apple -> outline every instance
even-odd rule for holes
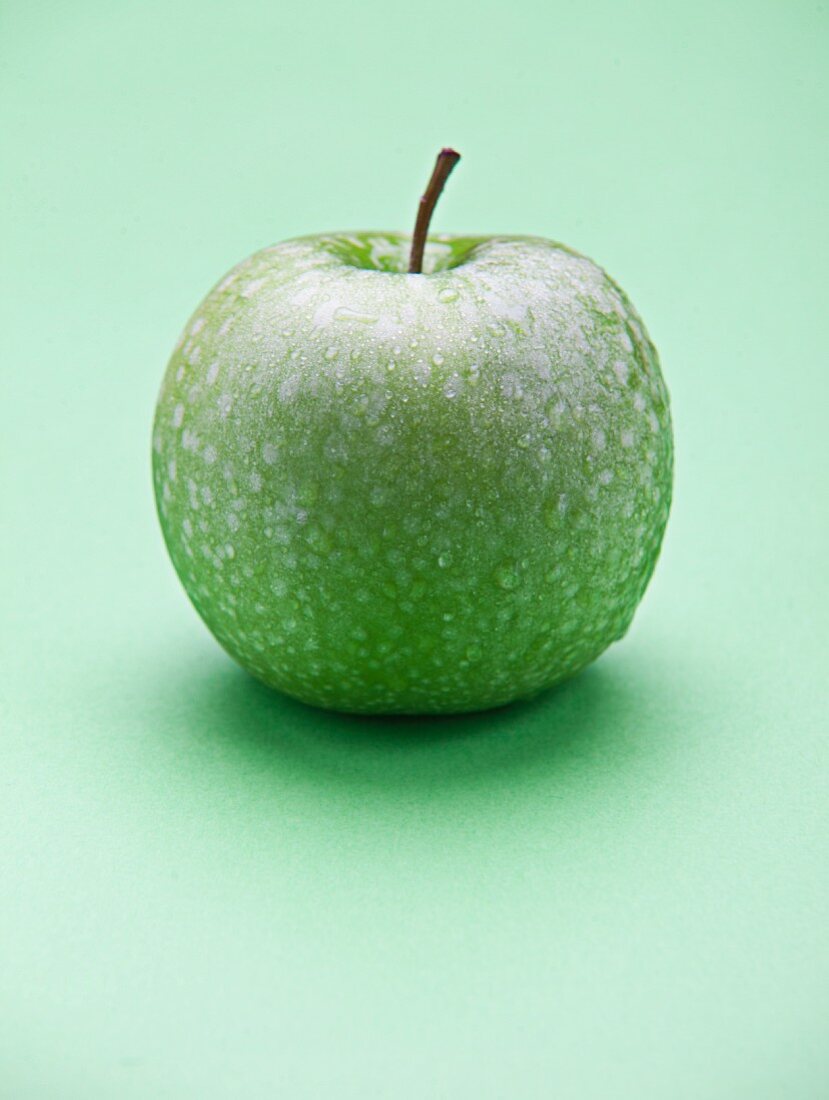
[[[262,681],[309,704],[358,713],[447,713],[486,709],[537,693],[578,672],[626,632],[655,566],[670,507],[673,447],[668,397],[654,347],[628,298],[595,262],[540,236],[425,236],[434,202],[458,155],[444,150],[423,200],[414,237],[394,232],[343,232],[301,237],[263,249],[237,265],[209,292],[186,325],[168,366],[157,404],[153,444],[154,483],[161,525],[173,564],[196,610],[228,653]]]

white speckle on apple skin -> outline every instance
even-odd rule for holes
[[[406,274],[407,236],[373,232],[300,239],[269,247],[237,265],[203,300],[173,353],[159,398],[153,436],[154,475],[161,522],[173,562],[198,612],[228,651],[259,678],[310,703],[359,712],[446,712],[480,709],[532,694],[575,673],[625,632],[654,567],[669,510],[672,478],[672,439],[668,399],[655,351],[629,301],[597,265],[561,246],[538,238],[430,239],[421,276]]]

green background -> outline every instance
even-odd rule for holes
[[[357,3],[5,3],[0,11],[2,178],[0,609],[0,1093],[4,1098],[555,1097],[559,1100],[816,1100],[829,1095],[827,620],[827,276],[829,165],[829,11],[824,3],[373,2]],[[632,296],[660,350],[673,401],[677,444],[675,504],[659,569],[629,636],[580,678],[538,701],[478,717],[420,722],[349,719],[310,710],[260,688],[221,653],[188,605],[165,555],[151,500],[149,457],[151,412],[168,354],[190,310],[225,269],[258,247],[295,234],[354,227],[408,227],[436,149],[449,142],[465,154],[437,213],[436,230],[541,234],[562,240],[602,262]]]

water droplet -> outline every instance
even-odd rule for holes
[[[520,577],[516,563],[512,561],[507,561],[500,564],[495,572],[494,577],[496,582],[499,587],[506,591],[514,591],[520,584]]]
[[[441,366],[444,362],[444,358],[441,354],[437,353],[432,358],[432,363],[436,366]]]
[[[480,377],[480,367],[478,363],[471,363],[463,371],[463,376],[470,386],[476,386]]]
[[[622,385],[626,384],[628,380],[629,368],[627,363],[622,360],[616,360],[613,365],[613,370],[617,378]]]
[[[439,292],[438,296],[439,302],[448,303],[455,301],[458,297],[458,293],[454,288],[446,287]]]
[[[553,427],[558,427],[563,421],[565,417],[567,409],[565,402],[559,399],[554,399],[549,402],[545,410],[547,416],[550,423]]]
[[[451,552],[445,551],[438,556],[437,563],[440,568],[446,568],[451,565],[452,559]]]
[[[374,315],[340,306],[334,311],[334,319],[340,321],[351,321],[363,324],[375,324],[379,318]]]
[[[338,350],[334,345],[328,347],[325,353],[325,358],[330,361],[334,359],[337,356]]]

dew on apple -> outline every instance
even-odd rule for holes
[[[378,317],[375,315],[363,312],[344,306],[339,306],[334,313],[334,319],[338,321],[345,322],[352,321],[360,324],[371,325],[376,324]]]
[[[511,591],[516,589],[520,583],[520,577],[516,563],[511,561],[500,563],[495,572],[495,580],[498,586],[506,591]]]
[[[441,712],[478,709],[532,694],[576,672],[625,632],[654,567],[671,500],[672,445],[667,393],[645,327],[599,267],[539,237],[429,241],[422,275],[401,278],[410,244],[405,235],[374,232],[297,239],[254,254],[211,291],[191,319],[164,379],[153,435],[154,473],[161,523],[174,564],[200,615],[235,659],[274,687],[318,705],[356,711]],[[207,396],[221,374],[222,394]],[[192,551],[196,525],[205,542]]]

